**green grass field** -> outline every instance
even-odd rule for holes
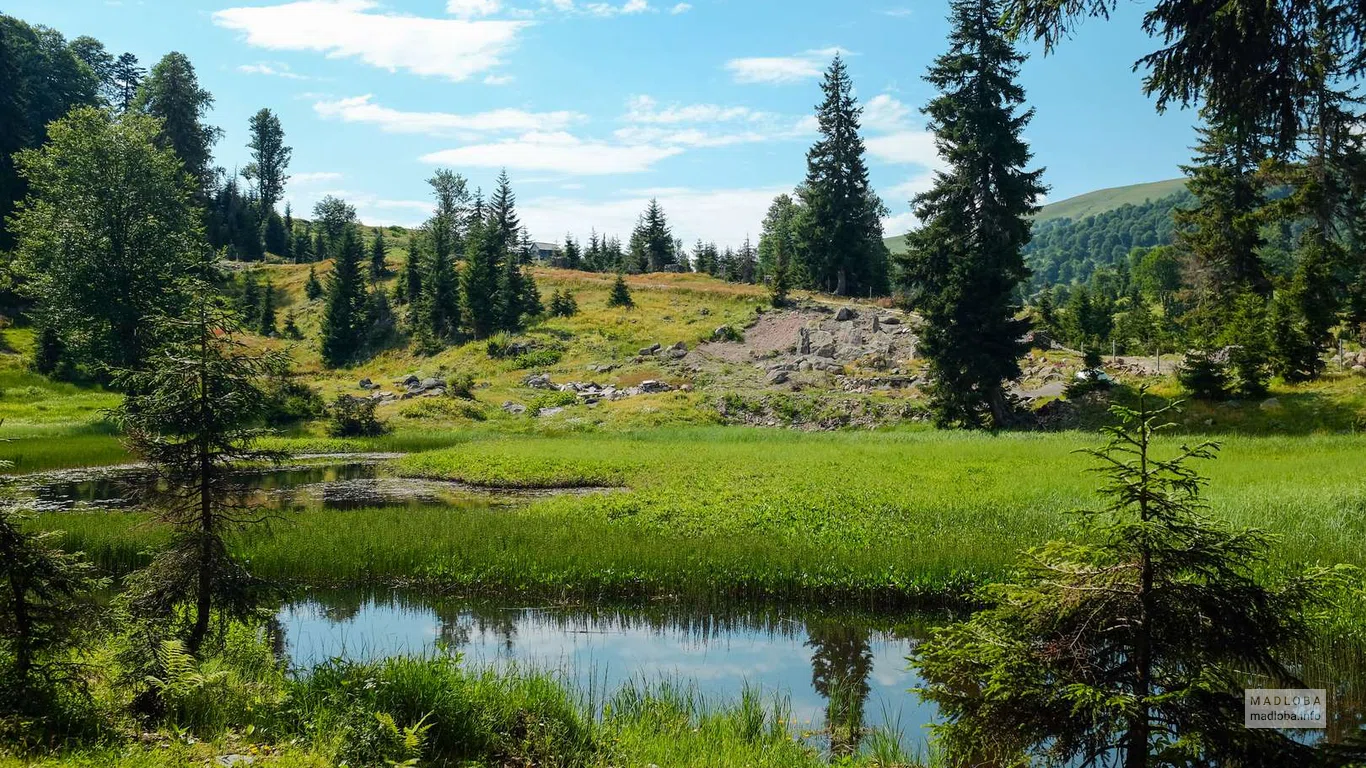
[[[1063,533],[1076,509],[1098,505],[1090,460],[1074,452],[1099,440],[1085,433],[988,435],[915,430],[817,435],[735,428],[655,430],[626,435],[476,437],[449,448],[411,454],[393,465],[397,474],[508,488],[615,486],[615,491],[546,497],[514,510],[371,510],[297,513],[237,542],[238,550],[262,576],[312,584],[421,583],[448,588],[623,597],[846,599],[882,604],[959,595],[968,583],[1002,576],[1021,550]],[[1220,458],[1205,465],[1211,514],[1239,526],[1259,527],[1279,535],[1270,571],[1310,563],[1366,563],[1366,491],[1359,474],[1365,439],[1349,436],[1294,438],[1237,437],[1226,440]],[[142,561],[138,553],[161,538],[138,514],[65,513],[40,517],[40,526],[68,530],[70,545],[121,571]]]

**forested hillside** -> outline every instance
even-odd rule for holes
[[[1179,207],[1189,207],[1195,198],[1184,190],[1165,197],[1145,201],[1139,204],[1125,203],[1116,208],[1079,219],[1053,218],[1034,222],[1032,241],[1025,248],[1026,260],[1032,271],[1031,288],[1035,289],[1058,283],[1069,284],[1075,281],[1086,282],[1097,268],[1116,265],[1125,259],[1133,248],[1168,245],[1173,242],[1174,225],[1173,210]]]

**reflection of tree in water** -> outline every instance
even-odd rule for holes
[[[432,605],[439,624],[438,636],[442,644],[452,648],[467,646],[474,633],[494,635],[509,655],[513,650],[518,630],[518,621],[522,615],[521,611],[502,608],[495,605],[451,601]]]
[[[864,708],[870,692],[869,680],[873,658],[870,646],[870,630],[865,626],[818,619],[814,619],[807,624],[808,640],[806,645],[812,649],[812,684],[816,691],[827,700],[826,721],[832,753],[839,755],[851,754],[857,750],[862,735]]]
[[[327,593],[325,599],[318,599],[316,604],[321,614],[329,621],[335,623],[347,622],[355,617],[369,600],[367,595],[358,591],[345,590]]]

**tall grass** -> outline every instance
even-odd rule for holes
[[[862,605],[884,605],[960,594],[970,584],[1003,575],[1023,549],[1059,535],[1073,518],[1068,511],[1097,503],[1088,461],[1073,452],[1094,438],[1078,434],[992,436],[923,431],[799,436],[756,429],[659,430],[630,436],[482,439],[398,460],[396,471],[503,487],[622,484],[618,491],[545,497],[517,509],[440,508],[301,512],[238,539],[233,546],[259,575],[317,585],[413,584],[490,591],[515,590],[574,597],[642,597],[672,595],[698,600],[736,598],[851,601]],[[1362,440],[1348,437],[1242,438],[1229,440],[1220,460],[1206,464],[1212,513],[1241,526],[1261,527],[1279,535],[1270,571],[1312,562],[1366,564],[1366,486],[1359,475]],[[142,562],[139,553],[162,535],[138,514],[60,513],[42,517],[37,525],[69,531],[69,545],[120,571]]]

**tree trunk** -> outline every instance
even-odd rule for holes
[[[27,599],[27,587],[24,577],[19,573],[11,572],[9,580],[12,593],[14,618],[15,622],[14,635],[15,673],[21,683],[25,681],[32,667],[32,621],[29,613]]]
[[[208,631],[212,604],[212,544],[216,534],[212,505],[212,478],[213,464],[208,440],[209,424],[208,401],[210,390],[206,362],[208,355],[208,329],[201,324],[200,414],[199,434],[199,556],[196,599],[196,618],[187,643],[187,650],[196,657]]]

